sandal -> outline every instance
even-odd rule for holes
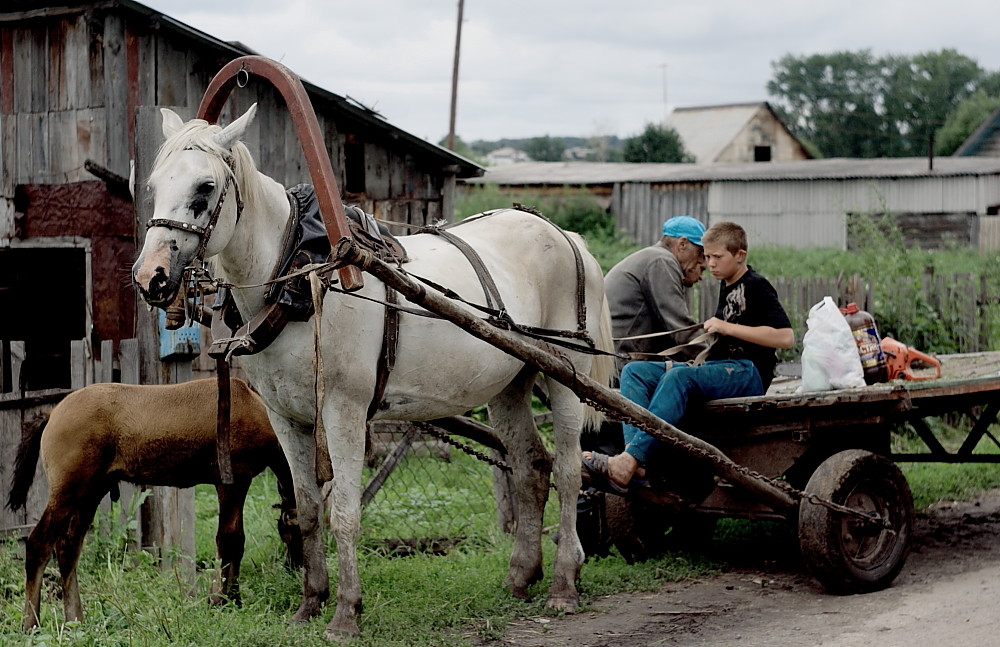
[[[589,457],[582,455],[582,468],[584,484],[588,484],[596,489],[616,494],[620,496],[626,496],[629,492],[630,487],[649,487],[648,481],[635,475],[627,486],[620,485],[611,479],[608,467],[608,455],[598,452],[591,452]]]

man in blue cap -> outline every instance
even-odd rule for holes
[[[613,336],[618,339],[671,331],[691,326],[696,323],[687,306],[686,291],[701,279],[706,264],[701,240],[706,227],[694,217],[684,215],[670,218],[663,224],[662,237],[657,243],[629,255],[610,270],[605,279],[605,288],[612,320]],[[616,350],[620,353],[656,353],[673,346],[686,343],[703,331],[696,329],[672,335],[616,341]],[[673,357],[680,361],[692,360],[701,349],[693,345]],[[624,364],[624,360],[619,360],[619,370]]]
[[[683,332],[640,339],[619,339],[675,330],[692,326],[696,323],[687,306],[686,291],[700,280],[706,266],[702,244],[705,226],[695,218],[686,215],[670,218],[663,224],[662,237],[657,243],[633,253],[614,266],[605,277],[605,289],[611,315],[615,349],[619,354],[637,353],[654,354],[676,345],[684,344],[703,332],[698,328]],[[590,555],[606,555],[609,548],[602,493],[589,487],[578,501],[578,532],[586,553]],[[625,447],[621,422],[606,421],[597,433],[589,433],[581,438],[582,449],[607,455],[618,455]],[[692,345],[672,357],[679,361],[693,360],[704,345]],[[619,359],[619,371],[628,360]]]
[[[734,222],[717,222],[701,238],[707,266],[715,279],[720,279],[720,294],[715,316],[705,321],[701,327],[716,338],[704,363],[693,365],[681,362],[641,361],[628,363],[621,374],[621,394],[670,424],[679,424],[691,404],[722,398],[764,395],[773,376],[777,349],[788,349],[794,344],[794,332],[773,286],[747,264],[748,244],[745,230]],[[623,434],[626,445],[624,451],[612,455],[595,451],[583,453],[583,466],[586,480],[593,486],[626,495],[631,485],[646,486],[646,462],[657,458],[664,447],[659,438],[636,426],[625,424]],[[671,471],[662,461],[656,465],[664,472]]]

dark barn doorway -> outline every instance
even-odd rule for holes
[[[20,384],[11,384],[10,367],[4,366],[4,390],[37,390],[53,388],[71,388],[70,341],[84,339],[87,335],[86,251],[82,248],[20,247],[0,249],[0,337],[6,345],[11,341],[23,341],[25,345],[25,360],[22,366]]]

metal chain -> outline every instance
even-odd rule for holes
[[[492,458],[470,446],[453,439],[448,433],[424,422],[413,422],[412,424],[427,434],[432,436],[450,445],[459,449],[465,453],[502,470],[508,472],[513,471],[504,461]]]

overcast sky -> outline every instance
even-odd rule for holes
[[[914,54],[951,47],[991,71],[1000,69],[1000,0],[949,0],[941,2],[906,0],[465,0],[455,133],[466,141],[543,136],[635,135],[673,108],[767,100],[766,84],[772,74],[771,64],[786,54],[802,55],[870,49],[876,54]],[[380,112],[393,125],[437,143],[448,131],[458,0],[139,0],[145,4],[221,40],[238,40],[263,55],[281,62],[299,76],[333,93],[349,96]]]

